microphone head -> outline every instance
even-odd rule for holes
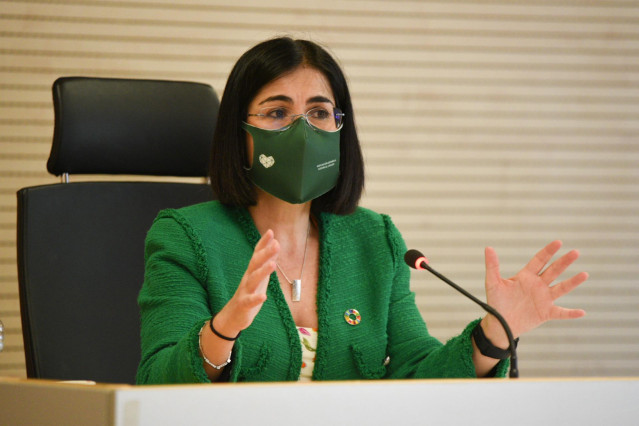
[[[425,269],[421,266],[422,262],[428,264],[429,262],[427,258],[419,251],[414,249],[409,249],[405,254],[404,259],[407,265],[412,268],[420,270]]]

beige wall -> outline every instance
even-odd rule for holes
[[[367,165],[367,192],[362,205],[391,214],[409,245],[428,253],[434,267],[483,298],[483,246],[492,244],[500,254],[504,276],[515,272],[544,244],[557,237],[583,253],[576,270],[589,270],[592,280],[560,303],[587,309],[589,316],[579,321],[548,324],[522,338],[519,349],[521,377],[639,375],[639,187],[639,3],[630,1],[411,1],[216,1],[190,0],[183,2],[163,0],[99,1],[0,1],[0,317],[7,330],[5,352],[0,353],[0,375],[24,375],[17,286],[15,238],[16,189],[57,181],[45,172],[53,125],[50,86],[57,76],[68,75],[181,79],[211,83],[220,95],[232,63],[248,47],[265,38],[284,33],[309,38],[328,45],[341,62],[349,78]],[[482,312],[432,276],[413,274],[413,284],[421,311],[433,334],[445,341]]]

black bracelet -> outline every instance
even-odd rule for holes
[[[212,317],[209,323],[211,331],[217,336],[222,339],[229,341],[234,341],[238,339],[241,333],[241,331],[238,333],[236,337],[232,338],[223,335],[216,330],[213,325],[213,321],[215,317]]]
[[[481,354],[488,357],[496,359],[504,360],[510,357],[510,349],[502,349],[495,346],[485,335],[480,323],[478,323],[472,332],[472,336]],[[519,339],[518,337],[515,341],[515,347],[516,349]]]

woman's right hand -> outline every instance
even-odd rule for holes
[[[250,326],[263,304],[267,298],[266,293],[270,276],[276,269],[276,261],[280,248],[279,243],[274,237],[273,230],[268,230],[257,243],[246,271],[234,295],[219,313],[215,317],[215,329],[223,335],[231,337],[238,335],[240,331]]]

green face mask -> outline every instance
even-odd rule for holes
[[[254,147],[253,152],[253,162],[249,174],[252,181],[263,190],[285,201],[295,204],[305,203],[322,195],[330,190],[336,185],[339,174],[340,138],[340,131],[330,132],[311,127],[305,119],[301,118],[294,121],[291,126],[278,130],[265,130],[243,122],[242,127],[252,135]]]

